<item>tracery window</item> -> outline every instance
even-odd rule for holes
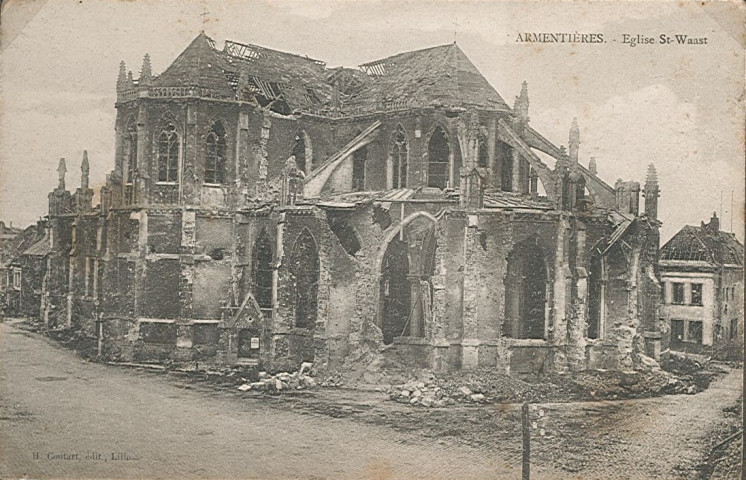
[[[178,182],[178,165],[179,147],[178,136],[175,126],[169,122],[160,134],[158,138],[158,182]]]
[[[392,163],[392,188],[401,188],[406,187],[407,180],[408,147],[406,134],[401,126],[398,126],[394,135],[391,155]]]
[[[260,308],[272,310],[272,295],[273,286],[272,282],[273,268],[272,264],[273,260],[273,251],[271,242],[266,232],[262,232],[255,244],[252,256],[252,264],[253,294]]]
[[[205,183],[212,184],[223,184],[225,181],[226,157],[226,147],[225,130],[220,122],[216,122],[212,127],[206,138],[205,178]]]

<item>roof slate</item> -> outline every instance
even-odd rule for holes
[[[324,111],[332,107],[333,83],[340,85],[340,107],[343,113],[364,110],[389,109],[393,107],[468,106],[489,109],[509,110],[506,103],[455,43],[400,54],[362,65],[359,71],[342,68],[327,69],[324,63],[310,58],[257,46],[227,41],[223,50],[216,49],[214,41],[203,33],[199,34],[162,74],[152,79],[152,85],[158,87],[199,87],[208,91],[210,96],[221,98],[235,98],[241,73],[259,89],[277,91],[292,110],[312,111]]]
[[[699,261],[704,261],[719,265],[732,264],[743,266],[744,248],[731,232],[714,231],[707,227],[699,227],[686,225],[660,249],[660,260]]]
[[[48,235],[45,235],[42,239],[35,243],[23,252],[24,255],[44,257],[52,252],[52,248],[50,244],[50,240]]]
[[[190,44],[163,73],[155,78],[152,83],[155,86],[169,87],[184,86],[191,86],[203,88],[210,90],[214,96],[229,98],[234,96],[234,92],[225,74],[223,62],[214,47],[214,42],[202,32]]]
[[[361,65],[361,69],[372,74],[367,86],[351,103],[356,104],[382,104],[404,100],[408,101],[410,106],[457,106],[468,105],[491,109],[509,109],[503,99],[482,75],[456,43],[402,53],[387,58]]]

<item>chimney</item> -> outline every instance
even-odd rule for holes
[[[713,212],[713,214],[711,218],[709,223],[704,226],[712,232],[719,232],[720,230],[719,219],[717,216],[716,212]]]

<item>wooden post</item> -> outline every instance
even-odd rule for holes
[[[522,431],[523,445],[522,468],[522,480],[529,480],[530,476],[530,429],[529,406],[528,402],[522,405]]]

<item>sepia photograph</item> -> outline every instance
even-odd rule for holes
[[[1,0],[0,5],[0,479],[508,480],[743,479],[743,431],[746,4],[736,0],[532,0]]]

